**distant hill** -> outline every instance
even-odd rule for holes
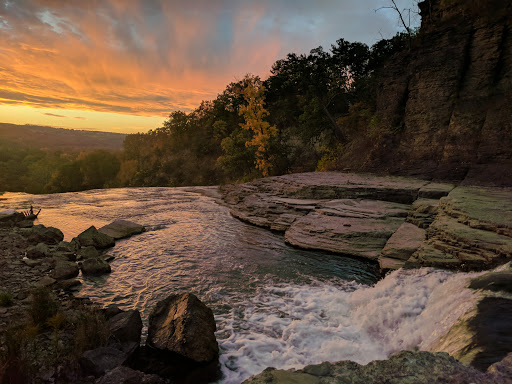
[[[55,128],[46,126],[26,125],[20,125],[5,123],[0,123],[0,144],[12,143],[17,146],[53,150],[77,150],[92,149],[121,150],[123,146],[123,141],[127,135],[116,133]]]

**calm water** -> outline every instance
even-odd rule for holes
[[[80,294],[105,305],[116,304],[124,309],[139,308],[144,322],[155,303],[171,294],[189,291],[194,293],[213,309],[218,327],[217,336],[221,349],[221,361],[225,383],[237,383],[269,366],[284,368],[300,367],[308,364],[349,359],[363,363],[386,357],[388,353],[411,346],[426,345],[444,324],[437,324],[428,317],[429,310],[461,312],[465,307],[447,303],[442,288],[436,299],[434,290],[442,284],[453,284],[463,293],[470,295],[462,288],[463,274],[454,279],[450,273],[427,269],[396,272],[374,286],[378,278],[375,265],[357,259],[319,252],[302,251],[285,245],[282,236],[243,223],[231,217],[227,208],[216,203],[212,198],[177,188],[133,188],[129,189],[112,189],[49,195],[33,195],[9,193],[0,196],[0,209],[25,209],[32,203],[36,209],[42,208],[40,223],[61,228],[67,241],[92,225],[99,227],[119,218],[134,221],[147,227],[147,232],[118,242],[108,253],[115,257],[110,275],[94,278],[83,278]]]

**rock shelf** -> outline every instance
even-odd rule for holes
[[[512,256],[512,188],[468,187],[401,177],[362,175],[350,173],[325,172],[321,173],[306,173],[267,178],[244,184],[226,186],[222,188],[225,202],[229,205],[233,216],[249,223],[284,233],[285,241],[294,246],[309,249],[316,249],[362,257],[378,261],[383,270],[405,267],[431,266],[463,270],[488,269],[506,261]]]

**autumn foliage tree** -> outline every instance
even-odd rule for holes
[[[243,91],[243,95],[247,104],[240,107],[239,114],[244,117],[244,122],[239,125],[252,134],[252,138],[245,143],[246,147],[255,147],[255,166],[260,171],[263,176],[268,176],[272,167],[273,156],[271,152],[271,141],[277,137],[278,133],[276,126],[269,123],[265,120],[269,114],[265,107],[265,89],[260,78],[256,76],[246,75],[245,80],[246,86]]]

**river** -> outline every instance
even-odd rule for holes
[[[353,360],[364,364],[376,359],[385,359],[390,353],[403,349],[417,348],[424,349],[454,322],[458,316],[469,308],[473,299],[472,293],[464,287],[469,276],[426,268],[393,272],[381,281],[375,263],[345,256],[297,249],[285,245],[283,236],[242,222],[230,216],[228,209],[211,198],[184,188],[122,188],[47,195],[31,195],[20,193],[6,193],[0,197],[0,209],[26,209],[32,204],[35,209],[43,209],[37,223],[60,228],[67,241],[92,225],[100,227],[116,219],[126,219],[146,226],[147,232],[118,242],[108,253],[116,258],[111,263],[112,273],[101,277],[80,277],[82,285],[77,295],[87,297],[98,303],[140,310],[146,327],[148,316],[155,303],[173,293],[193,292],[213,310],[217,325],[217,338],[221,351],[220,360],[224,377],[221,382],[225,384],[238,383],[269,366],[280,368],[296,368],[325,361]]]

